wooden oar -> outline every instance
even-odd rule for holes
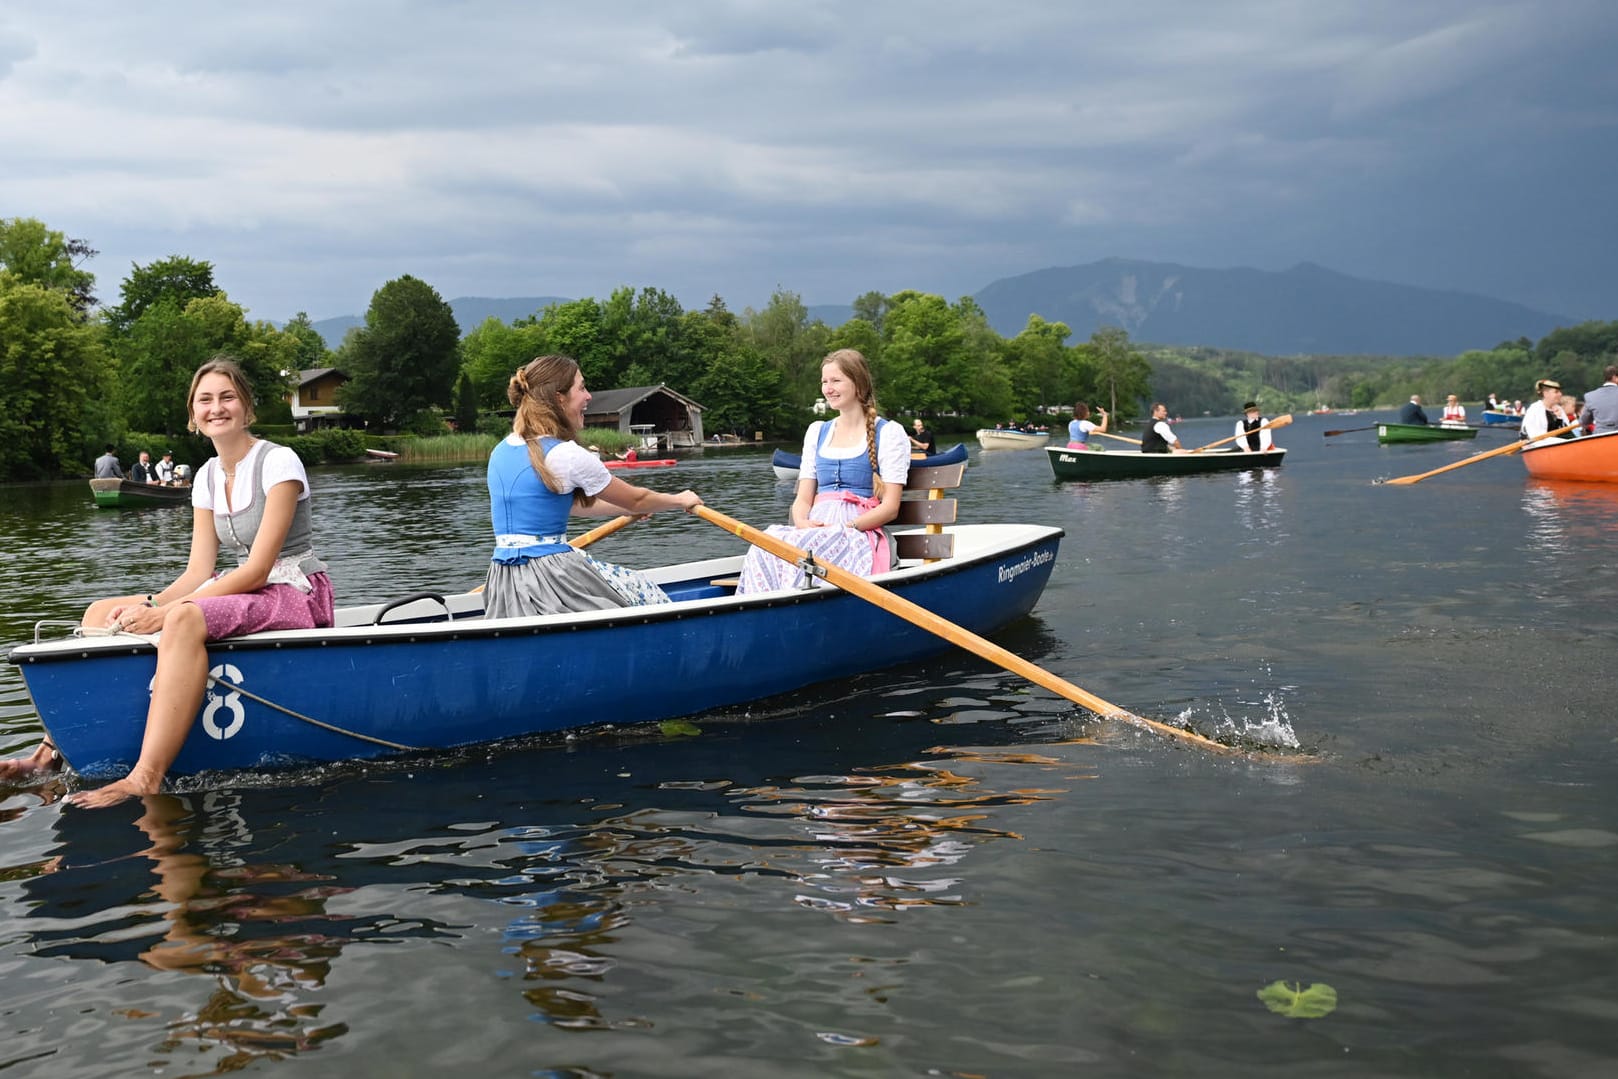
[[[1293,420],[1292,414],[1285,414],[1249,431],[1245,431],[1241,434],[1227,437],[1197,448],[1191,452],[1199,453],[1214,447],[1238,440],[1258,431],[1267,430],[1281,427],[1291,424]]]
[[[1369,430],[1374,430],[1378,425],[1373,425],[1347,429],[1336,429],[1328,430],[1323,432],[1323,437],[1330,437],[1340,435],[1346,433],[1351,433]]]
[[[1233,752],[1232,748],[1185,729],[1142,717],[1104,700],[968,630],[864,578],[829,563],[814,562],[815,573],[845,591],[1082,706],[1103,717],[1115,718],[1219,752]],[[791,564],[800,565],[810,556],[803,550],[701,504],[690,512]]]
[[[1565,427],[1547,432],[1532,439],[1518,442],[1489,451],[1477,454],[1457,462],[1420,474],[1395,478],[1384,481],[1387,485],[1407,485],[1417,483],[1424,479],[1492,457],[1512,454],[1535,442],[1569,433],[1577,429],[1579,425],[1576,423]]]
[[[1138,446],[1142,444],[1141,440],[1119,435],[1098,431],[1093,431],[1089,433],[1093,436],[1100,436],[1134,444]]]
[[[597,541],[610,535],[636,520],[635,515],[620,515],[582,534],[568,543],[576,549],[584,549]]]
[[[636,519],[634,515],[621,515],[606,522],[569,541],[569,545],[577,549],[583,549],[624,527]],[[481,584],[469,591],[474,594],[482,592],[486,586]]]

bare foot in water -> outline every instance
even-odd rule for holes
[[[59,770],[61,766],[61,759],[54,746],[49,741],[42,742],[31,754],[23,757],[0,760],[0,782],[14,782],[30,780],[43,773]]]

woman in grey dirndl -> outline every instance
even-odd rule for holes
[[[567,356],[549,355],[538,357],[517,371],[508,384],[508,399],[516,410],[512,432],[491,453],[488,470],[495,548],[485,586],[485,617],[496,618],[560,613],[669,602],[662,590],[639,572],[600,561],[567,545],[566,529],[570,512],[596,516],[643,515],[667,509],[689,510],[702,502],[691,490],[671,495],[632,485],[613,475],[596,456],[574,441],[591,398],[576,361]]]

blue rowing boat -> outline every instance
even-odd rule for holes
[[[725,581],[740,572],[740,555],[647,571],[677,601],[669,605],[540,617],[484,620],[481,594],[403,597],[395,602],[340,609],[334,628],[254,634],[209,645],[211,687],[171,774],[288,767],[473,745],[600,725],[641,723],[711,711],[800,689],[806,685],[914,661],[951,645],[832,586],[737,597]],[[41,722],[70,765],[86,778],[122,776],[137,758],[157,655],[151,639],[124,634],[39,639],[49,624],[40,624],[34,642],[11,648]],[[1046,525],[954,525],[954,554],[937,562],[909,559],[872,581],[978,634],[989,633],[1033,609],[1050,575],[1063,531]]]
[[[930,456],[912,457],[911,468],[949,465],[967,462],[968,452],[964,444],[959,444]],[[778,448],[772,452],[772,466],[778,479],[796,479],[801,466],[801,455],[786,452]]]

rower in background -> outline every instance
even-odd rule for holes
[[[1551,431],[1568,426],[1574,421],[1564,415],[1561,405],[1562,388],[1558,382],[1550,379],[1539,379],[1534,388],[1541,394],[1540,399],[1527,407],[1520,426],[1521,436],[1526,439],[1537,439]]]
[[[1237,437],[1236,445],[1241,449],[1250,451],[1263,452],[1273,449],[1273,441],[1271,430],[1262,426],[1267,422],[1263,417],[1256,402],[1249,401],[1243,405],[1244,417],[1237,421],[1235,433]]]
[[[1604,369],[1605,380],[1602,386],[1588,392],[1578,418],[1582,428],[1596,434],[1618,431],[1618,364],[1611,364]]]
[[[1397,420],[1399,424],[1429,425],[1430,421],[1421,405],[1421,399],[1419,394],[1413,394],[1407,403],[1401,407]]]

